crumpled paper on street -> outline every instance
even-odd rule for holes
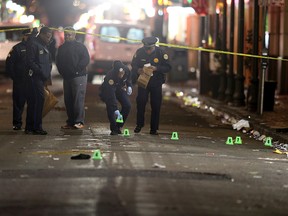
[[[249,128],[250,126],[248,121],[246,120],[242,119],[240,120],[236,123],[232,125],[233,129],[237,129],[238,131],[242,129],[243,128]]]

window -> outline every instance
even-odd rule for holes
[[[119,43],[120,41],[120,39],[118,38],[112,38],[115,37],[121,37],[120,33],[117,27],[113,26],[103,26],[100,31],[101,37],[99,38],[103,41],[115,43]],[[109,36],[109,37],[105,37],[105,35],[108,36]],[[113,37],[110,37],[111,35]]]
[[[139,28],[131,27],[111,26],[102,26],[100,30],[100,34],[101,34],[100,38],[102,41],[114,43],[127,43],[131,44],[138,43],[144,38],[144,30]],[[119,38],[123,38],[132,39],[130,40],[122,40]]]
[[[127,36],[128,39],[132,39],[130,40],[128,40],[127,43],[139,43],[139,41],[141,41],[144,37],[144,31],[141,29],[134,28],[130,28],[128,31]],[[136,41],[130,41],[132,40],[138,40]]]
[[[5,32],[0,32],[0,42],[5,42],[6,38],[6,36]]]
[[[6,40],[11,41],[21,41],[23,36],[22,33],[22,31],[23,26],[10,26],[12,27],[8,27],[0,28],[2,30],[4,30],[4,32],[0,32],[0,41],[3,42],[8,41]],[[17,29],[17,30],[13,31],[10,30],[13,29]],[[19,27],[20,28],[22,29],[20,30],[18,30]],[[28,29],[28,26],[27,27]],[[8,31],[5,31],[6,30]]]

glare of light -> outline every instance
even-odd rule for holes
[[[104,16],[105,11],[107,11],[111,10],[112,7],[111,2],[105,2],[101,4],[100,4],[96,7],[88,11],[88,14],[91,18],[91,16],[95,16],[95,20],[94,21],[96,22],[102,20]]]
[[[176,92],[176,96],[179,97],[183,97],[184,95],[184,94],[181,90],[180,92]]]
[[[7,0],[6,7],[6,8],[11,10],[16,11],[21,10],[21,8],[20,10],[21,6],[15,3],[10,0],[8,2]]]
[[[111,9],[112,5],[111,7],[111,3],[107,2],[101,4],[96,8],[102,11],[106,11]]]
[[[34,15],[29,15],[27,18],[28,22],[31,22],[31,24],[34,20]]]
[[[230,5],[232,1],[233,0],[227,0],[227,4]],[[244,0],[245,5],[246,4],[250,2],[250,0]],[[238,5],[239,1],[240,0],[235,0],[235,5]],[[229,2],[229,3],[228,4],[228,2]]]
[[[192,15],[190,14],[194,14],[196,13],[194,9],[191,7],[186,7],[174,6],[170,6],[168,7],[167,8],[167,12],[170,13],[174,13],[179,15],[179,13],[188,15],[188,14]]]
[[[21,16],[20,17],[19,22],[22,23],[28,23],[28,16],[27,15],[23,15]]]
[[[179,41],[185,41],[185,39],[183,37],[179,36],[179,32],[181,32],[186,28],[184,27],[186,24],[186,20],[188,16],[195,14],[195,10],[191,7],[169,6],[171,7],[167,7],[167,12],[169,15],[168,30],[169,28],[168,37],[171,41],[172,40],[177,38]]]
[[[73,6],[78,7],[80,4],[80,0],[74,0],[73,2]]]
[[[151,0],[147,1],[149,0],[142,1],[144,0],[138,0],[138,2],[137,3],[140,8],[144,8],[143,9],[145,12],[147,16],[148,17],[150,18],[155,16],[155,8],[153,6],[153,1]]]
[[[146,8],[145,11],[147,16],[150,18],[155,16],[155,9],[152,7],[148,8]]]
[[[25,10],[25,8],[23,7],[19,7],[17,11],[17,14],[21,15],[24,14]]]
[[[137,9],[133,8],[135,9],[132,8],[129,8],[129,10],[130,16],[132,20],[139,20],[141,16],[141,11]]]
[[[32,15],[26,16],[28,15],[21,15],[19,19],[19,22],[22,23],[33,23],[34,21],[34,16]]]
[[[163,16],[164,12],[163,14],[163,10],[159,9],[161,10],[158,10],[158,14],[159,16]]]
[[[74,24],[73,27],[75,30],[78,30],[86,26],[86,23],[85,23],[78,22]]]
[[[13,4],[16,4],[14,3],[10,0],[6,2],[6,7],[7,9],[11,9]]]
[[[73,28],[77,30],[78,30],[84,27],[87,27],[89,16],[89,14],[87,13],[85,13],[81,15],[78,22],[74,24]]]

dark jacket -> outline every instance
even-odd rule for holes
[[[82,76],[87,74],[86,68],[89,63],[90,59],[90,57],[87,48],[81,43],[75,40],[76,41],[66,42],[60,46],[56,57],[56,64],[59,72],[63,78],[63,79],[68,80],[72,79],[76,77]]]
[[[33,39],[28,42],[27,49],[27,65],[29,70],[33,71],[33,75],[32,76],[42,80],[44,82],[50,79],[51,77],[52,61],[50,53],[48,47],[42,41],[38,36],[37,38]]]
[[[132,80],[134,84],[137,80],[138,76],[139,76],[138,71],[139,68],[143,68],[144,65],[149,63],[153,66],[157,66],[157,71],[153,71],[153,75],[150,79],[149,84],[153,86],[156,85],[162,85],[165,81],[165,74],[169,72],[171,70],[171,66],[168,59],[168,55],[159,47],[156,46],[154,52],[149,55],[145,52],[144,47],[142,47],[138,49],[133,57],[131,65],[132,65]]]
[[[5,68],[6,66],[6,74],[14,81],[23,81],[28,73],[27,72],[26,53],[26,48],[27,42],[23,40],[21,42],[15,45],[9,53],[6,59]]]
[[[127,87],[132,87],[131,80],[131,73],[128,67],[125,65],[120,61],[115,61],[113,64],[113,68],[109,71],[107,73],[101,86],[100,87],[100,93],[99,95],[102,101],[109,105],[114,106],[114,110],[117,110],[117,104],[116,91],[122,90],[126,91]],[[120,79],[118,76],[118,72],[120,68],[123,68],[125,72],[124,76]]]

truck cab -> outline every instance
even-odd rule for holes
[[[130,64],[132,60],[133,56],[138,48],[142,46],[141,40],[145,37],[150,36],[150,28],[146,26],[138,24],[132,24],[117,22],[107,21],[109,22],[96,23],[89,28],[88,28],[86,33],[85,44],[89,52],[91,58],[90,63],[88,67],[88,81],[91,82],[94,75],[105,75],[108,70],[112,68],[112,62],[115,60],[119,60],[126,64]]]

